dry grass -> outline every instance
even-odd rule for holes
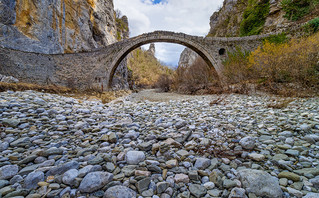
[[[41,92],[53,93],[56,94],[73,93],[77,93],[77,90],[65,87],[59,86],[50,85],[46,86],[28,83],[8,83],[0,82],[0,92],[7,91],[7,90],[18,91],[33,90]]]
[[[6,83],[0,82],[0,92],[3,92],[8,90],[17,91],[35,90],[34,91],[49,93],[54,94],[58,94],[64,96],[76,98],[80,100],[95,100],[102,101],[104,104],[123,96],[130,94],[132,92],[129,90],[124,90],[116,91],[104,92],[102,93],[98,91],[92,90],[78,91],[78,90],[60,86],[55,86],[51,85],[47,86],[40,85],[28,83]]]

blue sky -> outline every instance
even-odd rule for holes
[[[153,4],[157,4],[163,1],[159,0],[153,0]]]
[[[223,0],[149,0],[114,0],[114,8],[121,10],[122,14],[127,16],[129,21],[130,35],[132,37],[145,33],[157,30],[163,30],[177,32],[181,32],[192,35],[203,36],[207,35],[210,28],[209,23],[210,16],[222,5]],[[180,45],[160,43],[155,43],[156,49],[156,57],[162,62],[171,66],[177,66],[180,54],[185,47]],[[144,47],[148,49],[148,46]]]

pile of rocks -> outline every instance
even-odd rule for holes
[[[211,99],[194,99],[163,102],[143,102],[119,101],[105,105],[96,101],[81,101],[71,98],[32,91],[18,92],[0,92],[0,119],[1,123],[0,160],[0,194],[4,197],[26,197],[30,198],[43,197],[145,197],[160,198],[179,197],[183,198],[194,197],[307,197],[319,197],[319,98],[295,99],[286,108],[274,109],[267,106],[274,97],[262,96],[230,95],[219,104],[210,105],[210,100],[219,97],[213,95]]]

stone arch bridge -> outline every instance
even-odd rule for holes
[[[164,42],[180,44],[185,46],[196,52],[206,61],[209,66],[214,67],[222,80],[222,74],[223,68],[222,61],[226,59],[228,53],[240,48],[241,50],[250,51],[256,48],[261,44],[263,39],[269,35],[254,36],[246,37],[203,37],[193,36],[182,33],[177,33],[165,31],[155,31],[155,32],[143,34],[139,36],[124,40],[107,46],[103,48],[94,49],[93,51],[70,54],[42,54],[30,52],[24,52],[11,49],[0,48],[0,73],[13,76],[27,82],[34,82],[42,84],[46,84],[50,83],[60,85],[73,86],[79,88],[97,87],[102,85],[105,89],[110,88],[115,71],[123,59],[133,50],[143,45],[156,42]]]

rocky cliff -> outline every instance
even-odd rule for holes
[[[185,48],[181,54],[178,65],[179,67],[183,67],[186,68],[193,64],[198,56],[200,56],[197,53],[192,50],[188,48]]]
[[[46,54],[60,54],[82,52],[105,46],[129,37],[128,20],[126,16],[121,16],[115,13],[112,0],[22,0],[0,0],[0,47],[22,51]],[[113,85],[118,88],[128,88],[128,79],[127,60],[125,59],[119,66],[116,72]],[[15,77],[15,72],[9,70],[10,67],[2,61],[0,63],[1,71],[8,71],[4,74],[9,74]],[[55,78],[53,73],[48,72],[44,74],[50,78]],[[42,83],[29,78],[24,81],[35,83]],[[72,74],[75,80],[77,75],[82,75],[80,71]],[[22,67],[27,63],[22,60],[18,62]],[[36,72],[27,70],[34,75],[44,75]],[[43,64],[43,70],[48,71],[52,71]],[[95,83],[99,84],[104,79],[97,79]]]
[[[124,29],[118,28],[112,0],[49,0],[1,0],[0,5],[0,46],[24,51],[50,54],[61,53],[68,53],[86,51],[116,42],[118,37],[122,38],[121,34],[126,34]]]
[[[220,36],[225,37],[240,36],[240,27],[242,22],[244,18],[244,13],[248,7],[254,5],[249,5],[249,1],[235,0],[225,0],[221,9],[213,14],[210,19],[210,26],[211,28],[209,34],[211,36]],[[284,18],[285,14],[280,5],[281,0],[268,0],[264,3],[269,3],[269,8],[267,8],[267,15],[265,19],[265,23],[263,25],[261,33],[268,33],[278,31],[285,26],[289,24],[288,20]],[[257,4],[263,1],[257,0],[256,3]]]

